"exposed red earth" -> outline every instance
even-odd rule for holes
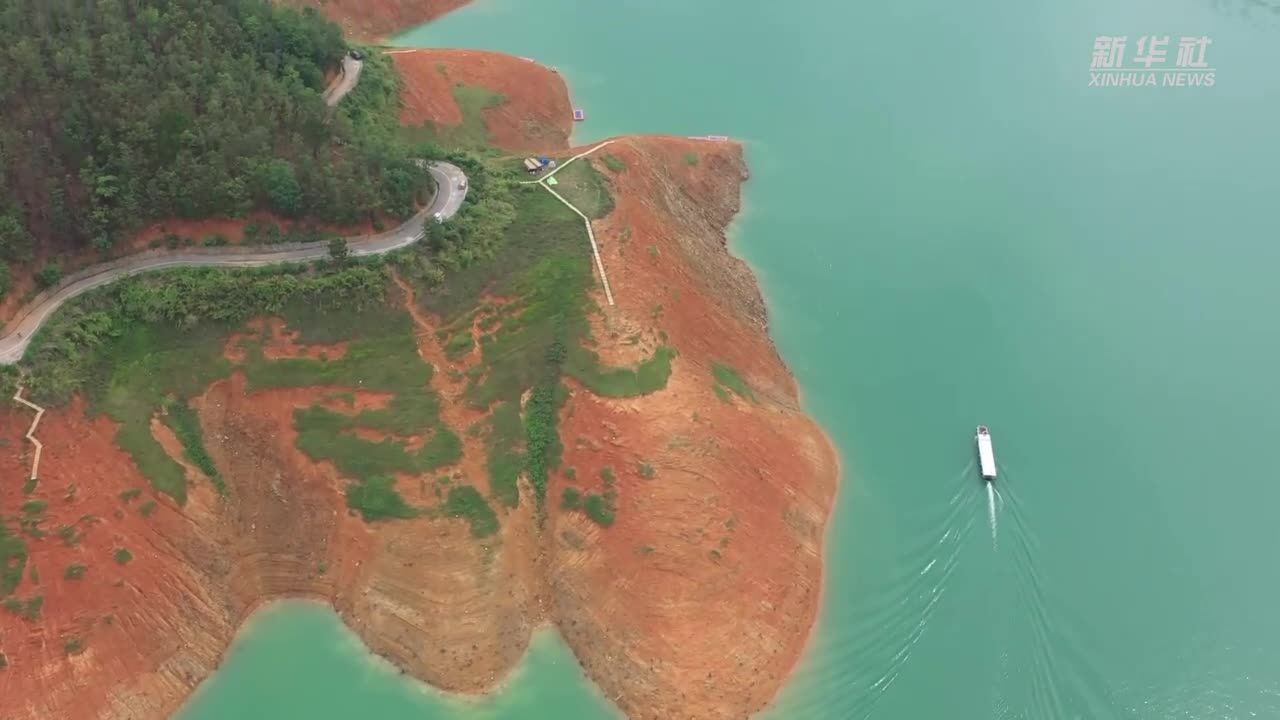
[[[467,4],[470,0],[283,0],[286,4],[302,7],[316,7],[329,19],[342,27],[346,34],[361,40],[371,42],[380,40],[398,31],[428,22]]]
[[[473,50],[415,49],[391,51],[397,68],[406,81],[403,95],[402,124],[413,126],[428,122],[454,127],[463,121],[462,112],[454,98],[453,89],[458,84],[481,87],[501,95],[506,101],[482,111],[492,144],[506,149],[536,151],[566,148],[572,129],[572,110],[567,89],[557,73],[539,64],[505,54]]]

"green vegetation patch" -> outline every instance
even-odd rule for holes
[[[614,523],[616,510],[613,503],[601,495],[592,494],[586,497],[584,504],[584,512],[589,518],[601,527],[609,527]]]
[[[283,315],[304,341],[349,342],[345,355],[335,360],[296,358],[269,361],[256,354],[245,366],[252,387],[297,387],[331,385],[395,393],[387,408],[366,410],[354,415],[342,414],[318,405],[294,411],[298,447],[315,461],[331,460],[343,475],[358,481],[357,485],[382,483],[374,479],[398,473],[423,473],[458,462],[462,454],[462,440],[439,420],[439,396],[429,387],[434,370],[418,356],[412,319],[401,309],[382,304],[361,310],[339,310],[332,318],[304,307],[288,307]],[[376,441],[357,436],[357,429],[386,433],[387,437]],[[426,437],[421,449],[410,451],[407,444],[412,437]]]
[[[128,549],[122,548],[117,548],[113,555],[116,562],[121,565],[126,565],[134,558]]]
[[[559,466],[563,450],[558,430],[559,412],[569,394],[561,379],[565,374],[577,378],[595,392],[611,396],[634,396],[665,388],[674,351],[663,347],[651,359],[634,368],[603,368],[594,354],[582,348],[589,335],[588,313],[595,310],[588,293],[594,282],[586,248],[589,243],[580,219],[539,187],[499,185],[517,211],[504,229],[500,251],[463,262],[429,291],[418,294],[423,309],[441,317],[447,326],[466,323],[487,294],[508,298],[500,326],[480,340],[480,362],[468,372],[464,397],[473,408],[490,410],[487,445],[490,496],[509,508],[519,504],[518,477],[526,471],[540,509],[544,506],[549,472]]]
[[[563,446],[558,433],[559,412],[568,397],[568,389],[557,381],[540,383],[535,386],[528,404],[525,423],[527,451],[527,466],[531,482],[540,507],[546,495],[550,469],[559,466],[563,452]]]
[[[470,525],[472,536],[478,539],[488,537],[496,533],[499,527],[498,519],[496,514],[481,494],[471,486],[464,485],[450,488],[447,499],[442,508],[444,513],[451,517],[466,519]]]
[[[583,505],[583,500],[582,493],[577,489],[572,487],[568,487],[563,490],[561,504],[561,508],[568,511],[580,510]]]
[[[8,596],[14,592],[21,581],[27,564],[28,552],[26,542],[11,532],[7,525],[0,518],[0,597]]]
[[[28,621],[33,621],[39,618],[44,601],[43,596],[34,596],[25,600],[15,597],[9,597],[4,600],[3,606],[6,611],[19,616]]]
[[[120,424],[115,442],[129,453],[155,489],[184,504],[186,496],[185,475],[181,466],[166,453],[151,433],[150,422],[166,404],[184,406],[214,380],[228,375],[232,366],[221,356],[225,339],[245,320],[256,315],[282,312],[291,305],[308,306],[316,313],[333,307],[360,308],[384,301],[386,277],[380,267],[356,266],[329,273],[311,273],[297,267],[287,266],[268,270],[232,271],[212,269],[186,269],[123,280],[70,302],[36,336],[22,363],[29,372],[32,393],[45,405],[57,405],[78,391],[84,391],[94,412],[104,412]],[[194,418],[179,432],[189,455],[194,451],[202,466],[207,460]]]
[[[418,127],[406,129],[403,133],[412,140],[453,148],[481,148],[490,145],[490,135],[484,116],[486,110],[498,107],[508,102],[506,96],[483,87],[456,83],[451,90],[463,119],[458,125],[447,125],[429,121]]]
[[[620,158],[611,154],[605,154],[602,159],[603,162],[610,171],[616,173],[621,172],[627,168],[626,163]]]
[[[74,564],[67,567],[64,572],[64,578],[70,580],[78,580],[83,579],[87,572],[87,566],[80,564]]]
[[[607,216],[615,207],[614,199],[609,189],[608,181],[594,166],[588,158],[582,158],[568,165],[556,173],[555,178],[558,183],[554,189],[591,219],[599,219]],[[613,166],[608,164],[611,156],[607,156],[604,163],[612,170]]]
[[[394,478],[387,476],[369,478],[363,481],[349,484],[346,493],[348,507],[359,511],[366,522],[393,519],[406,519],[418,516],[419,511],[408,504],[396,489]]]
[[[454,335],[449,339],[444,348],[447,358],[455,361],[464,357],[471,352],[475,345],[474,339],[469,329],[460,332]]]
[[[506,507],[516,508],[519,501],[518,478],[526,460],[523,452],[524,428],[520,414],[518,401],[502,401],[493,406],[489,421],[489,432],[486,439],[487,457],[487,468],[489,475],[489,489],[492,497]]]
[[[164,421],[174,432],[184,449],[185,456],[208,477],[220,494],[225,496],[227,492],[226,484],[204,445],[202,432],[197,415],[188,405],[173,398],[168,398],[163,405],[165,409]]]
[[[712,373],[718,387],[722,387],[747,400],[755,402],[756,398],[751,388],[736,370],[727,364],[715,363],[712,369]]]
[[[672,348],[665,346],[658,347],[653,356],[633,368],[611,368],[600,366],[597,354],[578,346],[570,352],[567,373],[582,383],[595,394],[606,397],[634,397],[653,393],[666,387],[671,371],[671,364],[676,354]]]
[[[728,390],[722,385],[718,383],[713,383],[712,388],[719,400],[724,403],[728,404],[732,404],[732,396],[729,390]]]

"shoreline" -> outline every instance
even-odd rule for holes
[[[773,322],[768,297],[756,266],[734,249],[735,243],[741,242],[741,236],[748,212],[745,198],[750,177],[739,185],[739,208],[725,232],[725,252],[743,263],[751,273],[755,287],[765,305],[767,323],[764,331],[770,345],[792,380],[795,391],[798,409],[811,420],[835,462],[834,484],[830,504],[821,533],[821,570],[818,583],[818,599],[800,653],[770,702],[759,714],[779,711],[778,701],[785,689],[796,679],[806,661],[815,650],[815,642],[827,602],[831,539],[836,512],[847,481],[844,458],[830,432],[806,407],[804,387],[795,374],[772,333]],[[731,139],[743,149],[744,157],[748,146],[743,140]]]
[[[365,664],[406,685],[434,701],[472,707],[482,706],[509,691],[529,669],[534,646],[541,636],[552,635],[551,642],[558,642],[571,660],[579,677],[595,696],[610,707],[617,719],[625,717],[613,702],[600,693],[572,652],[559,629],[553,622],[545,621],[535,626],[530,634],[530,640],[518,662],[491,687],[475,693],[454,692],[440,688],[407,672],[388,657],[372,649],[329,598],[312,592],[261,599],[248,607],[237,621],[235,634],[222,653],[214,670],[197,684],[166,716],[174,720],[183,720],[190,705],[212,690],[210,686],[235,651],[244,644],[253,633],[262,631],[261,625],[272,620],[270,613],[290,612],[303,606],[319,609],[330,615],[340,633],[353,643],[345,650],[359,656],[356,661]]]
[[[848,491],[846,485],[849,479],[845,472],[845,458],[827,427],[807,409],[805,387],[799,380],[772,333],[773,323],[769,300],[756,265],[734,249],[734,245],[741,242],[741,235],[748,216],[748,205],[745,198],[754,175],[741,184],[739,189],[740,207],[725,232],[725,251],[743,262],[751,272],[755,286],[765,304],[768,323],[764,331],[773,350],[793,380],[799,410],[812,421],[835,462],[835,479],[828,512],[822,530],[821,547],[822,567],[818,587],[818,600],[800,654],[773,698],[761,713],[775,712],[779,710],[778,701],[789,685],[795,681],[816,648],[815,643],[828,601],[831,539],[842,494]],[[744,154],[749,146],[745,141],[732,139],[743,148]]]

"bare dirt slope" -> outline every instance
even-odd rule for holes
[[[285,3],[298,7],[313,7],[319,9],[329,19],[342,27],[347,35],[366,41],[377,41],[402,30],[428,22],[467,4],[471,0],[281,0]]]
[[[496,106],[483,110],[483,118],[491,144],[513,150],[542,151],[566,147],[572,130],[572,110],[567,89],[558,73],[536,63],[505,54],[472,50],[420,49],[393,52],[392,57],[405,82],[401,123],[412,126],[430,122],[452,127],[462,123],[464,118],[453,93],[454,87],[461,85],[482,87],[501,96],[503,100]]]

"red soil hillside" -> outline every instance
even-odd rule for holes
[[[483,110],[483,118],[491,144],[514,150],[549,150],[566,147],[572,130],[572,108],[566,87],[559,74],[535,63],[504,54],[470,50],[419,49],[390,51],[405,84],[401,124],[415,126],[428,122],[455,127],[464,121],[452,90],[459,84],[484,88],[506,99],[499,105]]]
[[[430,21],[467,4],[471,0],[282,0],[286,4],[301,7],[316,7],[328,18],[342,27],[347,35],[366,41],[377,41],[395,33]]]

